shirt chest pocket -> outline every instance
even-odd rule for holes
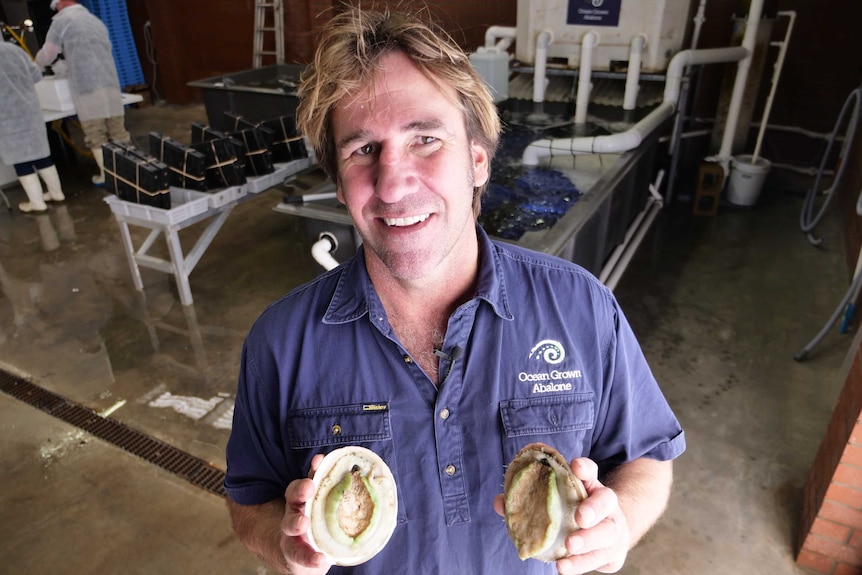
[[[291,449],[320,448],[331,446],[338,447],[349,445],[362,445],[367,447],[369,443],[392,442],[389,407],[387,403],[336,406],[297,410],[288,413],[288,431]]]
[[[569,460],[583,456],[588,456],[590,451],[590,439],[595,420],[592,392],[562,396],[550,396],[508,400],[500,402],[500,413],[504,433],[502,441],[503,458],[506,463],[510,462],[525,445],[536,442],[542,442],[554,448]]]
[[[359,404],[323,407],[290,411],[287,415],[287,432],[291,458],[300,462],[301,469],[310,469],[312,457],[319,453],[326,454],[337,448],[349,446],[362,446],[378,454],[387,463],[395,478],[399,498],[398,515],[399,522],[406,521],[402,494],[390,423],[390,412],[388,403],[368,403]]]

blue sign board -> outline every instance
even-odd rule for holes
[[[619,25],[619,20],[622,0],[568,0],[568,7],[567,24],[572,25],[597,26],[615,27]]]

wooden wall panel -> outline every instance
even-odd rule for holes
[[[199,89],[186,87],[187,82],[251,68],[254,19],[254,0],[186,0],[179,2],[168,0],[127,0],[133,29],[147,80],[152,83],[152,66],[146,59],[143,31],[144,22],[150,20],[157,67],[157,88],[162,98],[171,103],[181,104],[201,100]],[[493,25],[514,25],[516,0],[501,1],[479,0],[469,3],[458,0],[436,1],[429,9],[436,19],[468,50],[482,44],[486,27]],[[337,0],[300,0],[285,2],[285,60],[289,63],[306,63],[313,57],[315,33],[342,3]],[[427,5],[423,2],[399,1],[389,3],[402,9],[419,10]]]

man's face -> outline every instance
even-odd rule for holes
[[[399,51],[384,57],[371,82],[363,91],[340,102],[331,115],[338,165],[338,199],[346,205],[365,244],[370,266],[381,264],[398,279],[440,278],[457,271],[462,262],[475,264],[476,250],[475,220],[472,211],[473,188],[486,182],[489,174],[488,157],[484,149],[467,141],[463,114],[455,104],[455,91],[448,87],[440,88],[425,76]]]

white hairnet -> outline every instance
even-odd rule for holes
[[[57,6],[61,0],[51,0],[50,7],[50,9],[57,11]]]

